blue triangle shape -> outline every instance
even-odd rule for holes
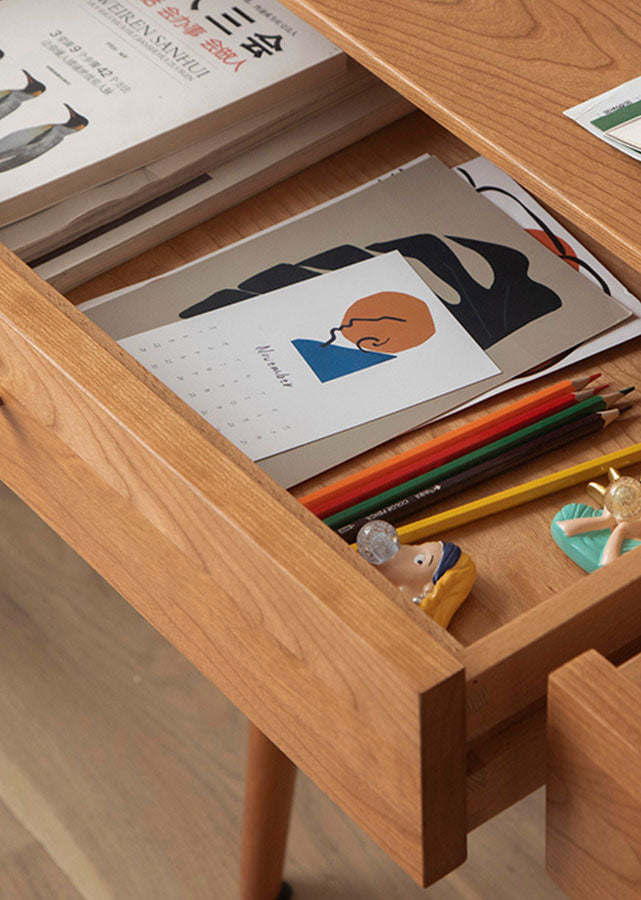
[[[322,342],[308,339],[297,339],[291,342],[322,383],[326,382],[378,364],[395,358],[395,355],[386,354],[336,346],[332,344],[325,346]]]

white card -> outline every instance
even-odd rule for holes
[[[641,117],[638,117],[607,130],[606,133],[609,137],[615,140],[621,141],[637,150],[641,150]]]
[[[400,254],[396,251],[201,315],[123,339],[120,344],[252,459],[258,460],[425,401],[497,374],[499,370]]]
[[[619,110],[625,110],[639,103],[641,99],[641,78],[637,77],[606,91],[599,95],[588,99],[571,108],[564,111],[564,115],[572,119],[588,131],[606,143],[636,159],[641,158],[641,151],[623,143],[606,128],[606,120],[609,115]]]

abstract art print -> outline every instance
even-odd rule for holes
[[[255,461],[389,415],[398,410],[485,380],[499,370],[398,252],[391,252],[288,287],[122,340],[120,344]]]

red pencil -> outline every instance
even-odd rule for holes
[[[340,498],[340,508],[345,508],[412,478],[516,431],[603,391],[606,386],[602,385],[597,388],[583,391],[557,398],[534,409],[517,414],[511,419],[501,424],[493,424],[473,435],[463,437],[457,442],[434,453],[426,452],[423,456],[418,456],[390,472],[374,473],[365,486],[346,487]],[[325,518],[325,513],[315,513]]]
[[[593,375],[572,381],[567,380],[521,399],[505,407],[430,440],[395,457],[390,458],[300,498],[300,502],[318,516],[324,518],[390,487],[394,486],[418,473],[426,471],[475,448],[576,402],[577,392],[581,400],[594,394],[595,390],[589,388],[587,394],[580,390],[599,375]]]

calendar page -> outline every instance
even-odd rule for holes
[[[500,371],[402,256],[396,251],[186,320],[170,324],[121,340],[120,344],[251,458],[259,460],[477,382]]]

